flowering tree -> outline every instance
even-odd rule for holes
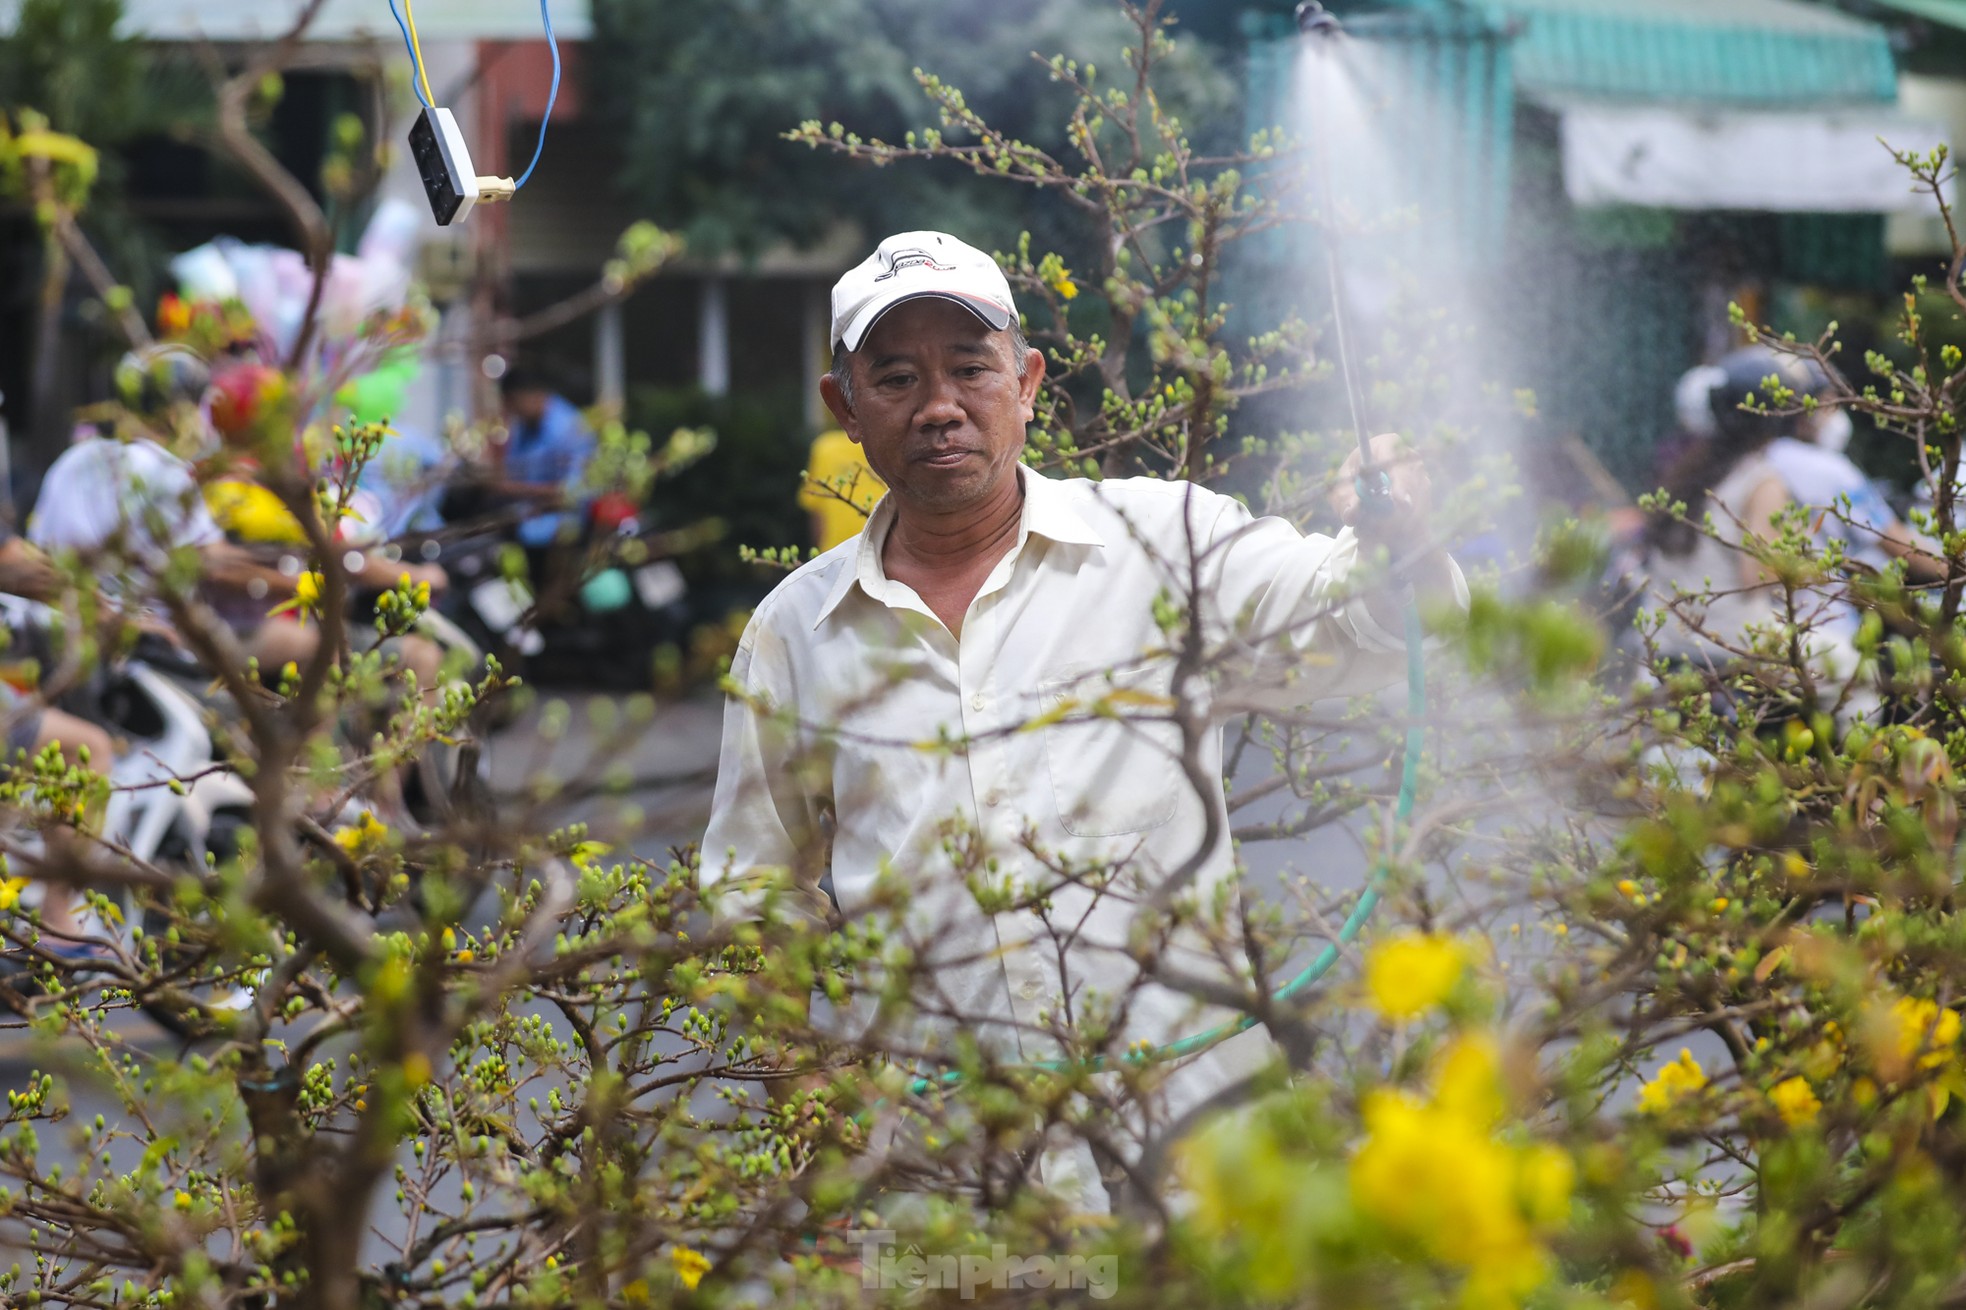
[[[1486,588],[1441,634],[1473,671],[1431,700],[1446,750],[1408,823],[1363,825],[1382,910],[1322,987],[1275,994],[1354,907],[1354,896],[1287,877],[1260,894],[1170,895],[1138,920],[1138,975],[1263,1026],[1275,1039],[1270,1066],[1172,1122],[1140,1117],[1183,1061],[1125,1043],[1126,993],[1056,1021],[1050,1062],[1014,1061],[943,995],[906,929],[906,880],[824,929],[707,916],[694,852],[624,859],[534,811],[458,787],[423,825],[385,824],[362,801],[385,772],[442,749],[473,750],[503,672],[455,669],[435,696],[410,696],[386,638],[412,628],[427,596],[400,586],[347,638],[350,584],[331,530],[380,431],[329,426],[322,379],[282,368],[280,396],[240,437],[305,535],[312,583],[298,601],[336,640],[263,687],[196,594],[190,559],[77,561],[63,605],[88,614],[98,572],[163,605],[229,692],[228,762],[251,784],[250,824],[239,846],[165,868],[102,841],[82,863],[10,840],[9,875],[88,888],[99,917],[128,921],[104,959],[76,966],[8,881],[0,929],[30,972],[5,988],[47,1072],[12,1090],[0,1126],[0,1239],[29,1253],[0,1283],[9,1303],[65,1306],[846,1304],[915,1303],[925,1284],[1044,1306],[1121,1297],[1137,1305],[1946,1305],[1961,1295],[1960,960],[1955,921],[1959,532],[1953,523],[1961,356],[1930,341],[1936,309],[1910,301],[1900,359],[1870,359],[1871,382],[1846,379],[1831,342],[1773,344],[1818,360],[1836,385],[1811,403],[1773,386],[1748,402],[1777,411],[1841,403],[1914,440],[1932,473],[1938,582],[1912,583],[1899,566],[1854,581],[1796,513],[1768,540],[1738,538],[1785,596],[1831,593],[1856,603],[1882,709],[1842,724],[1796,606],[1701,667],[1632,643],[1648,675],[1620,694],[1589,682],[1610,635],[1562,593],[1596,567],[1590,535],[1572,525],[1547,534],[1538,559],[1548,593],[1519,603]],[[1286,217],[1240,176],[1289,152],[1267,136],[1238,157],[1197,158],[1151,93],[1167,34],[1150,6],[1120,85],[1064,61],[1046,67],[1077,99],[1068,161],[997,135],[933,77],[922,79],[944,122],[897,146],[810,124],[799,139],[882,163],[937,158],[1071,197],[1108,260],[1081,270],[1026,245],[1005,259],[1054,368],[1026,461],[1047,469],[1215,478],[1261,446],[1237,433],[1238,401],[1321,375],[1308,324],[1239,342],[1217,289],[1232,242]],[[1230,732],[1230,823],[1243,852],[1391,813],[1394,724],[1369,704],[1253,709]],[[1185,748],[1208,728],[1193,691],[1238,658],[1204,628],[1195,561],[1164,542],[1173,570],[1154,617],[1194,679],[1161,696],[1114,684],[1007,732],[1099,721],[1172,732]],[[952,818],[942,840],[976,909],[1046,914],[1070,892],[1127,893],[1126,861],[1087,870],[1027,849],[1041,874],[1007,885],[979,833]],[[19,827],[70,825],[104,780],[43,755],[0,788]],[[1091,1215],[1031,1181],[1030,1160],[1068,1144],[1089,1147],[1115,1210]],[[1323,462],[1271,469],[1260,502],[1310,520]],[[135,1005],[169,1019],[183,1046],[137,1042],[124,1018]],[[627,443],[608,465],[643,483],[672,457]],[[597,752],[646,729],[655,703],[635,698]],[[1216,957],[1219,973],[1180,967],[1177,938]],[[902,745],[931,756],[975,746],[948,736]],[[357,745],[344,726],[355,709],[383,724]],[[1905,161],[1938,192],[1941,158]],[[1961,311],[1960,254],[1942,290]],[[370,324],[391,345],[414,322]],[[1044,920],[1062,949],[1075,925]]]

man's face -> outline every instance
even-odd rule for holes
[[[961,306],[933,297],[904,302],[883,316],[850,359],[854,406],[848,411],[829,380],[823,394],[851,437],[862,444],[868,462],[905,507],[934,514],[957,512],[988,501],[1014,473],[1043,373],[1042,355],[1030,350],[1021,379],[1008,332],[992,330]]]
[[[511,418],[528,423],[538,423],[543,417],[547,406],[548,392],[542,389],[527,388],[508,393],[505,398],[505,406]]]

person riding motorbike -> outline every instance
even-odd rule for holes
[[[195,469],[170,446],[205,443],[205,421],[199,409],[212,377],[204,359],[184,345],[163,345],[125,356],[115,371],[116,390],[124,408],[110,435],[90,426],[48,469],[27,527],[27,537],[44,551],[67,551],[111,566],[100,570],[106,593],[120,596],[133,578],[161,576],[178,550],[196,552],[199,569],[199,594],[233,625],[247,653],[269,672],[313,653],[319,634],[263,620],[267,611],[295,594],[299,581],[228,541],[206,507]]]
[[[68,550],[99,565],[107,590],[118,594],[133,580],[136,596],[171,566],[174,553],[195,552],[199,568],[196,592],[230,628],[265,680],[274,681],[288,664],[305,664],[320,649],[321,626],[280,610],[299,593],[302,570],[262,561],[260,546],[230,541],[211,513],[194,467],[166,446],[167,440],[200,448],[210,444],[210,428],[202,408],[213,378],[201,357],[182,345],[162,345],[126,356],[117,369],[117,386],[125,408],[116,437],[91,433],[71,447],[49,469],[28,528],[30,539],[47,550]],[[445,579],[434,566],[397,564],[373,552],[351,550],[342,562],[356,588],[387,589],[406,573],[439,589]],[[392,650],[427,697],[437,692],[443,655],[436,644],[411,633],[393,640]],[[398,784],[389,776],[379,780],[382,804],[393,807]]]
[[[4,737],[6,771],[18,769],[52,745],[70,769],[85,767],[107,777],[115,753],[113,740],[105,728],[38,700],[30,663],[10,663],[0,682],[0,736]],[[0,524],[0,592],[43,603],[59,602],[62,585],[57,571],[38,549]],[[95,952],[77,915],[78,884],[66,880],[43,882],[38,907],[45,951],[68,958],[85,958]],[[67,822],[55,821],[43,829],[43,858],[52,864],[86,869],[94,838],[100,834],[104,811],[102,798],[94,798]]]

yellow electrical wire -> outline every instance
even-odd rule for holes
[[[426,103],[434,105],[435,101],[429,84],[415,24],[413,10],[413,0],[404,0],[404,10],[409,33],[415,74],[419,78]]]

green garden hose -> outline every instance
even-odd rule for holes
[[[1395,821],[1402,828],[1409,822],[1416,799],[1427,709],[1423,634],[1416,603],[1409,594],[1404,605],[1404,631],[1407,661],[1407,718],[1401,776],[1395,807]],[[1332,970],[1345,947],[1355,941],[1382,898],[1382,888],[1392,875],[1392,855],[1388,850],[1375,865],[1364,889],[1334,940],[1326,945],[1309,965],[1272,994],[1276,1002],[1289,1002],[1309,991]],[[1257,1019],[1246,1013],[1233,1020],[1161,1046],[1131,1049],[1120,1058],[1126,1063],[1141,1064],[1187,1057],[1208,1049],[1255,1026]],[[949,1071],[937,1076],[917,1078],[910,1084],[909,1093],[917,1096],[961,1082],[960,1071]],[[1106,1056],[1096,1055],[1081,1061],[1054,1060],[1035,1062],[1027,1067],[1051,1072],[1077,1066],[1097,1071],[1106,1066]]]

